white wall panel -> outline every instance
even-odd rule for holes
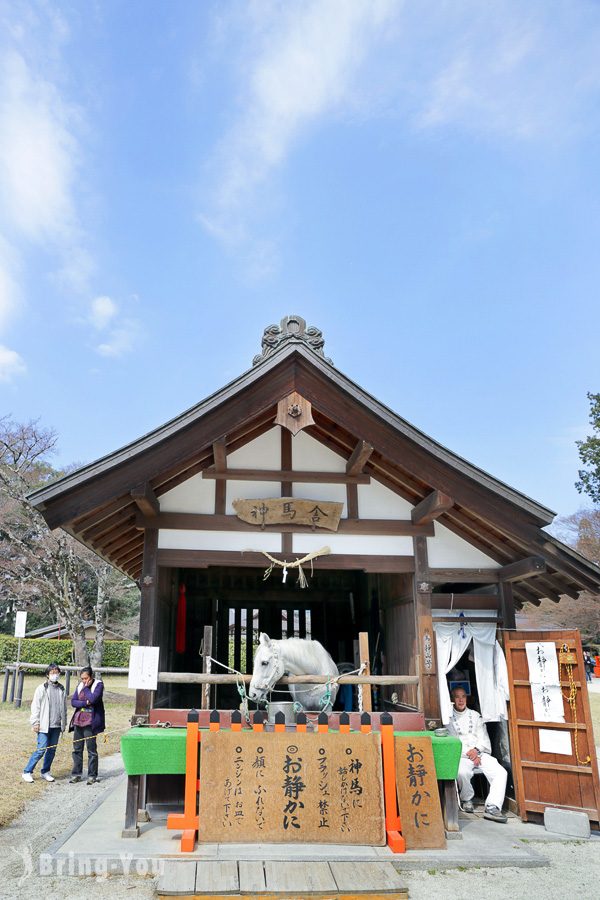
[[[429,566],[435,568],[446,568],[450,567],[463,568],[479,567],[494,568],[499,568],[500,564],[436,521],[434,522],[435,538],[427,538]]]
[[[302,555],[329,545],[333,554],[394,555],[413,555],[413,545],[411,537],[381,536],[342,535],[323,531],[317,533],[293,534],[293,551],[295,555]]]
[[[346,486],[341,484],[305,483],[293,483],[293,496],[297,499],[305,499],[319,501],[324,501],[341,502],[345,505],[342,511],[342,517],[347,517],[346,494]]]
[[[242,532],[223,532],[159,529],[159,549],[206,550],[242,551],[247,550],[266,550],[271,553],[279,553],[281,549],[281,533],[269,532],[263,532],[257,529],[256,533]],[[243,559],[241,555],[239,564],[243,566]]]
[[[346,462],[344,458],[303,432],[299,432],[292,440],[292,452],[293,468],[300,471],[312,471],[345,472]]]
[[[278,425],[227,456],[227,467],[232,468],[280,469],[281,463],[281,431]]]
[[[241,481],[228,481],[226,493],[226,513],[229,515],[236,515],[232,503],[234,499],[260,499],[277,498],[281,496],[281,484],[277,482]]]
[[[161,512],[180,512],[185,513],[208,514],[214,513],[215,495],[215,481],[203,480],[201,474],[196,474],[176,487],[162,495],[159,499]]]
[[[370,485],[358,485],[358,492],[359,514],[361,518],[398,519],[409,520],[413,506],[401,497],[372,478]]]

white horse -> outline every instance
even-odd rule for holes
[[[258,703],[265,702],[267,695],[284,675],[301,675],[306,674],[327,675],[334,679],[338,674],[338,669],[331,656],[318,641],[295,638],[271,640],[268,635],[260,633],[260,642],[255,654],[253,674],[249,690],[249,698]],[[294,700],[306,710],[330,712],[336,697],[338,689],[337,683],[312,685],[299,683],[289,685],[288,689]],[[331,694],[327,698],[328,688]]]

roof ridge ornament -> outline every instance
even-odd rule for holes
[[[321,330],[313,326],[306,327],[306,322],[302,317],[295,315],[290,315],[283,318],[279,325],[269,325],[264,331],[261,342],[262,352],[253,358],[253,365],[259,364],[271,355],[281,346],[290,341],[302,343],[330,364],[333,365],[332,359],[325,357],[323,349],[325,342]]]

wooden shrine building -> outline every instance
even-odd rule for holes
[[[136,581],[141,589],[140,644],[160,646],[160,672],[202,672],[201,646],[205,626],[213,626],[212,656],[227,665],[252,671],[252,648],[259,629],[272,637],[307,636],[320,640],[338,662],[356,663],[355,644],[359,632],[369,632],[370,660],[380,674],[418,675],[418,684],[383,689],[378,701],[401,708],[421,710],[427,720],[440,722],[440,705],[436,670],[435,621],[458,615],[494,622],[508,633],[515,628],[515,612],[526,603],[600,591],[600,569],[545,531],[555,514],[451,452],[401,418],[336,369],[324,353],[323,334],[296,315],[264,330],[262,349],[250,369],[194,407],[136,441],[36,492],[31,499],[51,528],[61,527]],[[147,716],[152,705],[182,708],[199,705],[199,685],[163,683],[155,694],[138,691],[136,715]],[[187,621],[183,644],[176,645],[178,595],[182,584],[187,590]],[[221,708],[237,708],[240,700],[234,687],[220,687],[215,703]],[[308,557],[302,567],[309,587],[300,589],[297,570],[290,568],[285,581],[279,564]],[[269,579],[263,580],[271,556],[277,561]]]

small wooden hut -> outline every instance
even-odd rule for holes
[[[253,645],[258,629],[276,637],[308,635],[321,641],[338,662],[354,663],[358,632],[369,633],[370,662],[380,674],[417,675],[419,684],[381,690],[379,707],[420,710],[428,721],[439,723],[440,712],[434,624],[462,614],[465,621],[495,622],[512,674],[512,753],[516,787],[529,811],[541,811],[547,802],[587,811],[593,822],[598,820],[598,776],[595,755],[587,768],[562,756],[545,763],[528,746],[534,729],[526,696],[527,674],[522,668],[523,636],[515,632],[515,610],[526,604],[600,589],[600,570],[543,529],[555,518],[548,509],[451,452],[401,418],[336,369],[324,353],[323,335],[298,316],[289,316],[264,331],[261,350],[250,369],[206,399],[140,439],[36,492],[31,498],[51,528],[61,527],[139,583],[141,591],[140,644],[160,646],[160,672],[201,672],[204,627],[212,626],[214,658],[251,672]],[[164,682],[156,693],[138,691],[136,713],[139,719],[151,715],[152,707],[186,708],[199,704],[199,686]],[[310,587],[301,589],[291,568],[284,583],[278,563],[269,579],[263,580],[272,558],[280,562],[309,557],[303,567]],[[183,642],[176,642],[178,596],[184,584],[187,598],[187,623]],[[215,701],[221,709],[238,706],[236,689],[223,685]],[[589,709],[582,690],[578,723],[589,723]],[[575,650],[572,632],[547,638],[566,641]],[[329,524],[336,510],[342,511],[338,525]]]

